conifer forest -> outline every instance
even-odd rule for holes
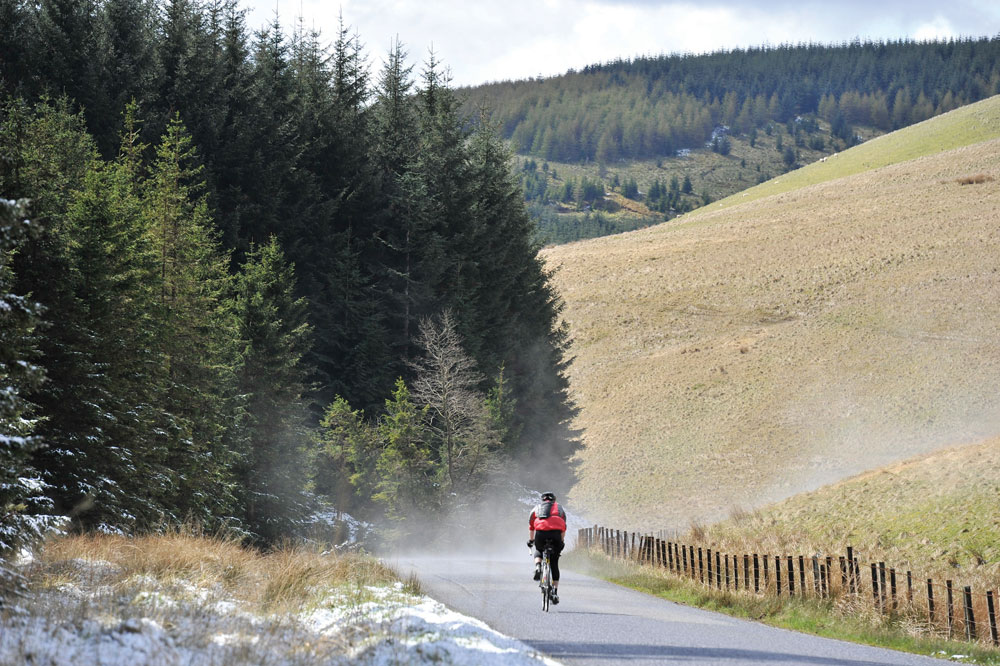
[[[569,475],[567,462],[578,444],[569,422],[574,413],[567,391],[568,338],[559,320],[560,304],[541,261],[506,145],[487,119],[462,115],[460,101],[432,53],[414,70],[401,43],[369,64],[358,35],[344,25],[336,35],[273,24],[252,34],[238,3],[189,0],[0,0],[0,387],[0,555],[10,553],[56,521],[78,529],[132,534],[181,523],[232,530],[263,547],[299,534],[323,506],[402,524],[415,512],[442,511],[453,495],[473,496],[490,475]]]

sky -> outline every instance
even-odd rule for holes
[[[729,48],[802,42],[839,43],[853,39],[938,39],[1000,35],[1000,3],[995,0],[765,0],[709,0],[691,1],[657,0],[344,0],[340,4],[327,0],[244,0],[248,9],[248,24],[253,30],[274,19],[276,12],[282,24],[290,28],[301,15],[307,28],[318,28],[328,41],[334,40],[341,11],[345,24],[358,33],[374,67],[379,68],[394,40],[398,37],[418,71],[432,49],[437,60],[449,69],[454,86],[475,85],[483,82],[553,75],[618,58],[675,53],[703,53]]]

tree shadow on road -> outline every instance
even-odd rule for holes
[[[648,661],[658,663],[680,662],[752,664],[796,664],[822,666],[885,666],[890,663],[933,663],[930,658],[912,657],[912,661],[907,661],[904,657],[894,662],[863,660],[820,656],[797,653],[786,653],[747,649],[721,648],[619,643],[542,641],[527,641],[530,646],[555,659],[594,660],[596,664],[610,661]]]

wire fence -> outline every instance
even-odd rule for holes
[[[916,631],[999,646],[996,616],[996,591],[974,592],[971,586],[957,586],[953,580],[935,581],[931,578],[918,578],[909,570],[898,570],[881,562],[861,563],[851,546],[840,556],[749,553],[733,554],[645,534],[596,526],[578,530],[578,547],[600,551],[609,557],[667,570],[672,574],[720,591],[790,598],[809,598],[839,602],[842,609],[859,613],[873,611],[907,621]]]

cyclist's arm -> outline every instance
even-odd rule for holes
[[[535,514],[533,510],[529,517],[529,540],[534,540],[535,536],[535,531],[534,527],[535,519]]]

